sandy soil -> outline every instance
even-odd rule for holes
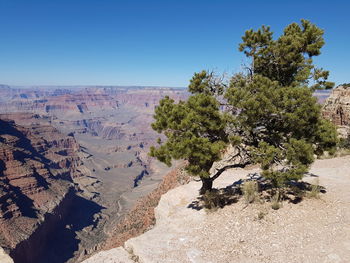
[[[257,203],[248,205],[242,200],[213,212],[209,212],[204,209],[199,210],[188,208],[188,205],[196,201],[198,196],[199,182],[193,182],[170,191],[163,196],[156,210],[157,223],[153,229],[138,237],[129,240],[125,243],[124,248],[118,248],[114,253],[98,254],[91,258],[89,262],[194,262],[198,263],[207,262],[217,263],[224,262],[291,262],[350,262],[350,156],[331,159],[317,160],[312,167],[311,172],[313,176],[309,176],[304,179],[310,182],[318,178],[320,185],[325,186],[326,192],[318,199],[307,198],[296,204],[285,201],[279,210],[272,210],[269,203],[261,204]],[[245,178],[247,174],[257,172],[257,169],[237,169],[227,171],[215,182],[215,186],[219,188],[228,186],[240,178]],[[125,251],[129,252],[129,259],[125,259]],[[259,214],[264,216],[259,219]]]

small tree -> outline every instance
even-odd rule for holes
[[[314,154],[321,154],[325,150],[330,150],[336,145],[337,137],[335,127],[329,122],[321,118],[321,109],[312,94],[315,89],[330,88],[333,84],[327,81],[329,72],[316,68],[313,64],[312,57],[320,54],[320,49],[324,44],[323,31],[308,21],[302,20],[301,25],[294,23],[286,27],[283,34],[275,41],[269,27],[264,26],[257,31],[247,30],[239,47],[252,61],[246,72],[235,74],[228,83],[205,71],[195,73],[190,82],[189,90],[192,94],[187,100],[176,103],[168,97],[164,98],[156,109],[152,128],[168,137],[165,143],[159,141],[160,146],[151,148],[150,154],[169,165],[172,159],[184,159],[188,161],[187,171],[200,177],[202,181],[201,193],[212,189],[212,183],[226,168],[218,170],[214,175],[210,175],[209,171],[214,162],[219,160],[222,152],[230,142],[250,156],[248,162],[236,164],[228,167],[243,167],[249,163],[260,163],[264,174],[276,186],[280,186],[291,180],[300,180],[314,160]]]
[[[204,71],[200,73],[196,73],[190,82],[189,90],[193,95],[189,97],[187,101],[180,101],[178,104],[168,97],[161,100],[159,106],[155,109],[155,122],[151,124],[153,129],[160,133],[164,133],[168,140],[163,144],[159,139],[160,148],[151,147],[150,155],[156,157],[161,161],[169,165],[171,164],[171,159],[184,159],[188,161],[186,169],[190,174],[199,176],[203,184],[201,193],[211,190],[214,177],[210,177],[209,171],[215,161],[220,160],[220,152],[227,146],[228,140],[228,135],[226,131],[227,120],[228,116],[220,110],[220,102],[215,98],[214,94],[222,94],[222,85],[214,86],[213,75]]]

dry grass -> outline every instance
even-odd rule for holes
[[[330,154],[327,152],[325,152],[322,156],[318,157],[318,158],[322,160],[327,159],[331,159],[337,157],[341,157],[350,155],[350,149],[348,148],[339,148],[334,154]]]
[[[271,198],[271,208],[275,210],[277,210],[282,207],[282,205],[280,201],[280,192],[277,191]]]
[[[220,206],[221,202],[221,199],[219,191],[212,190],[214,191],[208,191],[203,195],[203,199],[204,207],[208,212],[213,212],[217,210]]]
[[[133,249],[131,248],[127,248],[126,250],[129,254],[129,258],[133,261],[137,263],[141,262],[140,261],[139,256],[135,255]]]
[[[242,190],[244,198],[247,203],[252,203],[257,199],[258,195],[258,183],[255,181],[247,181],[243,184],[242,189]]]
[[[337,151],[336,156],[337,157],[341,157],[345,156],[350,155],[350,149],[341,149]]]
[[[321,188],[319,184],[319,180],[317,177],[311,185],[311,188],[309,192],[307,193],[307,197],[312,198],[316,198],[316,199],[320,198],[320,192]]]
[[[257,219],[260,220],[264,219],[264,217],[268,214],[266,212],[260,211],[259,212],[257,216]]]

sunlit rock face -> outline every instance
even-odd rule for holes
[[[335,125],[342,126],[350,126],[350,87],[343,86],[339,86],[333,90],[331,94],[326,101],[323,107],[323,116],[328,119],[332,121]]]
[[[338,131],[341,137],[346,137],[350,132],[350,86],[339,86],[333,90],[331,94],[325,102],[323,107],[322,112],[323,117],[331,121],[338,126]]]

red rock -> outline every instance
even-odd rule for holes
[[[12,249],[23,240],[28,238],[40,224],[45,214],[53,211],[72,187],[75,176],[84,176],[78,169],[80,162],[77,152],[79,151],[79,146],[73,137],[63,135],[56,129],[51,126],[38,124],[30,127],[24,127],[4,118],[8,119],[11,115],[0,115],[0,246],[6,248],[7,250]],[[12,117],[21,121],[30,119],[28,114],[14,114]]]

